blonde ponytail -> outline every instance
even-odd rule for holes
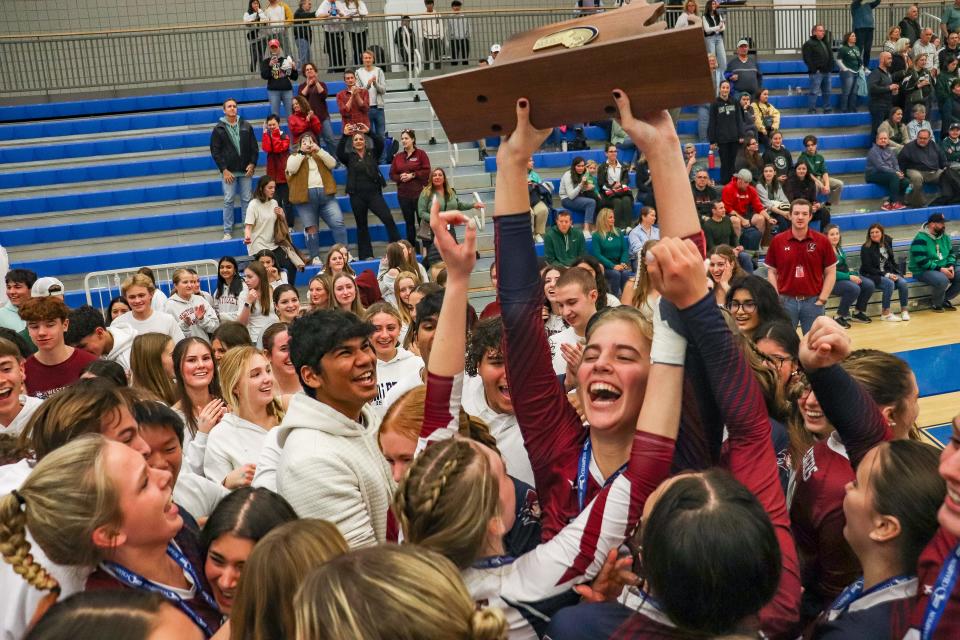
[[[27,518],[25,504],[22,509],[18,494],[12,492],[0,497],[0,552],[5,562],[11,565],[12,569],[34,588],[41,591],[59,591],[59,585],[55,578],[36,562],[30,552],[31,545],[26,536]]]
[[[470,640],[504,640],[507,636],[507,625],[505,617],[503,613],[500,609],[490,608],[479,609],[473,612],[470,624]]]

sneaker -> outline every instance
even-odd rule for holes
[[[315,256],[317,257],[312,258],[309,263],[312,266],[322,266],[323,262],[319,256]]]
[[[808,109],[807,112],[809,114],[816,114],[816,109]]]
[[[901,317],[902,321],[910,321],[911,318],[909,313],[906,309],[901,312]]]
[[[225,233],[222,237],[222,241],[227,241],[232,240],[232,234],[228,233]]]
[[[933,306],[932,305],[931,310],[936,313],[943,313],[945,309],[941,306]]]
[[[850,329],[851,325],[849,321],[844,317],[840,316],[835,316],[835,320],[838,324],[846,329]]]
[[[900,210],[908,208],[907,205],[901,202],[897,202],[893,204],[892,209],[895,210]]]
[[[581,230],[585,239],[591,239],[592,236],[592,232],[585,230]]]
[[[948,300],[944,300],[943,304],[943,308],[947,311],[955,311],[958,309]]]
[[[543,243],[544,241],[543,236],[539,234],[537,234],[534,239],[536,243]]]
[[[851,315],[851,320],[862,323],[870,323],[872,322],[871,318],[861,311],[857,311]]]
[[[891,313],[886,314],[888,315],[883,315],[882,318],[883,321],[894,322],[900,322],[901,318],[898,316]]]
[[[888,202],[884,202],[881,206],[881,210],[888,211],[894,210],[895,206],[895,204]]]

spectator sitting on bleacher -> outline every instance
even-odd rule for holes
[[[834,64],[833,53],[829,44],[825,41],[826,29],[821,23],[813,27],[810,38],[802,45],[802,57],[807,69],[809,80],[808,105],[808,113],[815,113],[818,98],[822,98],[823,113],[831,112],[830,99],[830,75]]]
[[[923,190],[923,184],[937,184],[946,165],[946,159],[941,149],[935,144],[931,144],[932,133],[928,130],[921,128],[916,139],[905,145],[898,155],[898,162],[911,184],[910,206],[917,208],[925,205]]]
[[[757,138],[757,131],[755,121],[755,112],[752,105],[751,99],[751,95],[747,93],[740,93],[737,100],[741,110],[741,116],[743,120],[743,124],[744,138]]]
[[[215,126],[211,134],[210,145],[211,156],[222,175],[223,205],[223,240],[231,240],[234,221],[234,202],[239,184],[241,207],[244,212],[252,197],[252,176],[256,165],[259,149],[251,125],[238,115],[238,103],[234,98],[228,98],[223,104],[224,115]]]
[[[585,237],[591,233],[596,213],[597,200],[585,194],[594,189],[587,173],[585,159],[577,155],[572,161],[570,169],[561,176],[559,193],[561,200],[561,205],[566,209],[580,213],[584,216],[583,233]]]
[[[894,55],[887,51],[882,51],[878,59],[878,67],[872,71],[868,77],[869,110],[871,115],[871,135],[875,135],[878,128],[891,112],[894,97],[899,91],[899,85],[893,81],[891,68]]]
[[[720,199],[720,195],[716,188],[710,184],[709,172],[705,169],[699,169],[691,183],[694,200],[698,213],[702,217],[709,217],[712,207],[712,203]]]
[[[933,41],[934,31],[930,28],[924,28],[921,32],[920,38],[914,43],[911,50],[913,59],[916,67],[922,67],[929,71],[932,75],[936,75],[937,71],[937,48]],[[920,58],[921,54],[926,56],[922,61]]]
[[[591,253],[602,265],[608,288],[609,293],[618,298],[621,294],[626,283],[633,274],[631,270],[629,246],[621,231],[617,228],[614,211],[610,208],[604,208],[598,213],[597,226],[592,236]]]
[[[862,323],[870,323],[871,319],[867,316],[866,311],[870,298],[875,290],[875,286],[871,279],[863,278],[849,268],[845,251],[842,246],[842,237],[839,227],[834,224],[830,224],[825,229],[828,239],[834,250],[837,262],[836,269],[836,280],[831,294],[840,298],[835,317],[836,322],[845,328],[849,329],[851,320]],[[850,316],[850,305],[855,302],[855,312]]]
[[[882,132],[886,133],[888,137],[888,147],[893,151],[899,153],[903,146],[909,142],[909,134],[906,125],[902,123],[903,115],[903,109],[897,106],[892,108],[890,112],[889,117],[882,122],[877,129],[877,133]]]
[[[9,329],[27,338],[26,324],[20,317],[19,310],[23,303],[31,298],[31,290],[37,279],[36,273],[26,269],[10,269],[5,276],[6,293],[8,300],[7,304],[0,308],[0,327]]]
[[[793,166],[793,159],[791,153],[783,144],[783,138],[782,133],[778,130],[774,130],[770,136],[768,145],[762,156],[764,164],[771,164],[775,167],[778,179],[784,183],[792,172]]]
[[[695,145],[691,143],[686,143],[684,146],[684,150],[685,164],[689,180],[694,180],[696,174],[702,169],[706,169],[709,167],[707,163],[697,158]]]
[[[285,172],[287,160],[289,156],[290,140],[289,136],[281,130],[279,119],[274,113],[267,117],[262,138],[262,147],[267,156],[266,175],[276,182],[275,198],[278,204],[283,210],[288,226],[293,227],[294,219],[294,209],[289,200],[289,190]]]
[[[911,109],[913,117],[907,125],[908,135],[908,142],[916,139],[917,135],[921,130],[925,130],[933,134],[933,130],[932,126],[928,120],[926,120],[927,110],[923,104],[914,104]]]
[[[777,221],[776,226],[770,233],[779,233],[789,228],[789,216],[790,202],[783,189],[783,183],[777,178],[776,169],[772,164],[766,164],[763,168],[761,180],[755,185],[761,202],[771,215]]]
[[[354,71],[346,70],[343,76],[347,87],[336,94],[336,100],[345,132],[347,125],[362,124],[370,128],[369,111],[369,92],[357,83]]]
[[[660,229],[655,225],[657,217],[657,212],[653,207],[641,207],[638,224],[630,232],[627,237],[628,247],[631,258],[635,263],[637,258],[643,247],[648,242],[660,239]],[[634,267],[636,270],[636,263]]]
[[[817,151],[818,139],[813,135],[808,135],[803,138],[804,151],[798,155],[797,164],[803,163],[807,165],[810,174],[816,182],[819,192],[824,195],[828,195],[827,204],[835,205],[839,204],[844,183],[838,179],[830,177],[825,164],[825,158]]]
[[[919,7],[915,4],[908,8],[904,18],[899,23],[899,36],[908,40],[911,45],[919,39],[922,29],[919,23]]]
[[[744,139],[744,128],[740,109],[731,96],[731,83],[726,80],[720,83],[717,97],[711,106],[709,115],[708,136],[712,148],[718,151],[720,162],[720,182],[726,184],[730,180],[734,172],[734,168],[737,152]]]
[[[703,230],[708,254],[718,245],[727,245],[733,248],[740,266],[748,273],[753,273],[754,268],[749,253],[745,251],[743,246],[740,242],[740,235],[735,231],[731,221],[731,216],[728,216],[723,202],[718,201],[712,204],[711,215],[706,218],[701,218],[701,226]]]
[[[945,46],[938,51],[937,56],[937,66],[941,74],[947,66],[947,59],[960,57],[960,33],[952,32],[947,36]]]
[[[810,202],[812,214],[811,221],[817,220],[821,230],[829,223],[831,218],[829,208],[817,200],[817,184],[811,175],[806,164],[799,162],[795,165],[794,170],[784,185],[784,191],[791,203],[795,200],[802,199]]]
[[[960,110],[952,101],[952,86],[956,80],[960,79],[960,60],[952,56],[947,56],[945,63],[937,77],[934,91],[938,106],[941,119],[941,138],[946,137],[949,125],[960,113],[951,113],[955,109]]]
[[[752,176],[749,170],[743,169],[735,175],[723,189],[721,195],[727,213],[731,216],[734,232],[741,237],[741,244],[750,249],[755,249],[759,247],[766,228],[776,223],[763,206],[760,200],[756,189],[752,184]]]
[[[890,147],[888,135],[882,130],[877,134],[875,143],[869,152],[866,161],[865,178],[868,183],[876,184],[887,189],[890,197],[880,206],[884,210],[897,210],[906,208],[902,201],[903,195],[910,183],[899,166],[896,154]]]
[[[69,309],[62,299],[56,296],[34,297],[25,302],[21,309],[21,316],[26,323],[32,342],[38,346],[38,351],[24,361],[24,370],[26,374],[26,389],[28,394],[45,400],[78,380],[84,368],[96,359],[91,353],[65,345],[64,334],[68,325]]]
[[[617,149],[615,145],[608,144],[605,151],[606,159],[598,168],[598,186],[601,198],[601,205],[613,209],[615,216],[615,224],[618,229],[625,229],[633,225],[633,195],[629,183],[629,166],[620,163],[617,157]]]
[[[732,90],[737,93],[745,92],[751,95],[756,95],[762,87],[762,73],[755,59],[749,56],[749,41],[741,38],[737,43],[737,55],[728,61],[724,73],[724,77],[733,83]]]
[[[960,291],[960,278],[956,277],[955,263],[956,259],[953,250],[951,237],[946,232],[946,220],[942,213],[936,212],[931,214],[910,245],[909,268],[915,278],[931,286],[931,303],[933,311],[939,313],[957,310],[951,301]]]
[[[769,147],[771,133],[779,129],[780,125],[781,113],[769,100],[769,89],[762,89],[757,96],[755,101],[752,103],[754,124],[761,144],[765,147]]]
[[[546,221],[552,208],[553,196],[553,182],[544,182],[540,175],[534,169],[534,161],[532,156],[528,159],[527,170],[527,179],[530,207],[531,221],[535,242],[542,243],[546,228]],[[632,201],[631,203],[631,214],[632,212]]]
[[[949,168],[955,169],[960,167],[960,121],[953,121],[948,128],[948,135],[941,140],[940,145],[943,152]]]
[[[80,348],[99,358],[120,364],[129,377],[130,370],[130,355],[133,341],[137,334],[133,329],[123,326],[107,326],[101,311],[89,305],[84,305],[70,311],[69,325],[65,333],[65,342],[68,346]]]
[[[288,158],[286,170],[289,186],[289,198],[296,208],[305,232],[305,239],[310,262],[315,265],[320,264],[318,226],[321,217],[330,228],[335,243],[347,244],[347,233],[343,221],[343,216],[336,199],[336,184],[331,170],[336,166],[336,159],[317,145],[315,138],[309,133],[304,135],[299,142],[299,151]]]
[[[584,234],[572,228],[572,217],[569,211],[561,210],[556,213],[554,226],[547,229],[544,239],[544,256],[548,264],[559,266],[568,267],[578,258],[586,254]]]
[[[860,272],[864,278],[869,278],[882,290],[881,319],[887,321],[909,320],[908,305],[908,286],[895,257],[892,238],[886,234],[882,225],[874,222],[868,229],[865,242],[861,249],[860,260]],[[898,292],[902,318],[891,314],[892,292],[896,288]]]
[[[297,64],[290,55],[284,56],[279,39],[273,39],[268,42],[268,55],[261,62],[260,72],[263,79],[267,81],[267,92],[272,112],[282,117],[289,116],[293,94],[293,86],[291,81],[298,78]]]
[[[764,163],[759,151],[759,143],[756,137],[750,134],[746,134],[743,145],[738,153],[734,166],[734,171],[738,173],[745,168],[752,176],[751,183],[756,183],[762,178],[762,174]]]

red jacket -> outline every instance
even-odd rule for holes
[[[737,185],[737,178],[735,177],[722,189],[721,198],[728,214],[735,212],[744,217],[750,217],[748,212],[752,209],[752,213],[758,213],[764,208],[759,198],[756,188],[748,184],[745,192],[740,192]]]
[[[268,130],[264,129],[262,140],[262,148],[267,154],[267,158],[266,173],[278,183],[287,183],[285,172],[286,164],[289,154],[290,138],[279,129],[274,130],[272,137]]]
[[[390,179],[397,183],[397,193],[400,198],[415,200],[419,198],[420,193],[428,185],[431,169],[431,165],[428,154],[421,149],[415,148],[412,154],[408,155],[402,150],[395,155],[392,161],[390,171]],[[400,174],[412,172],[416,174],[414,178],[407,182],[400,182]]]
[[[319,139],[321,132],[321,123],[315,114],[308,118],[304,115],[300,113],[291,113],[288,119],[291,139],[295,141],[299,140],[300,136],[307,131],[311,132]]]

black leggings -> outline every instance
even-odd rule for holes
[[[418,198],[409,198],[398,197],[399,205],[402,212],[406,228],[406,238],[415,248],[419,247],[417,232],[418,225],[417,212]]]
[[[402,240],[399,231],[392,217],[390,209],[379,191],[371,192],[362,191],[349,195],[351,207],[354,215],[357,229],[359,260],[371,259],[374,257],[368,225],[367,214],[369,210],[385,225],[390,242]]]
[[[721,184],[725,185],[729,183],[734,173],[734,168],[738,151],[740,147],[739,142],[726,142],[718,144],[718,153],[721,164]]]

